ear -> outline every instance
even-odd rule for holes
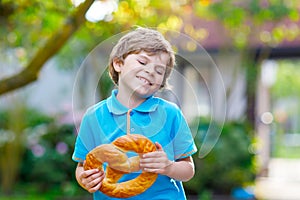
[[[121,70],[121,66],[122,68],[123,63],[120,59],[116,58],[113,59],[113,64],[112,62],[115,71],[118,72],[122,71]]]

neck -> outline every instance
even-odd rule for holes
[[[135,95],[136,94],[127,95],[127,93],[125,93],[125,94],[120,91],[118,91],[117,98],[121,104],[122,104],[127,107],[127,108],[132,109],[137,107],[147,99],[144,98],[140,98]]]

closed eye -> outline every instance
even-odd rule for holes
[[[156,70],[157,74],[162,75],[164,73],[162,71]]]
[[[140,60],[136,60],[142,65],[147,65],[145,64],[147,63]]]
[[[155,69],[157,74],[162,75],[165,73],[165,69],[162,67],[161,66],[157,66]]]

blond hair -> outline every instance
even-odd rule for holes
[[[167,85],[167,80],[170,75],[173,68],[175,64],[175,56],[171,46],[169,42],[165,39],[161,33],[157,31],[152,29],[139,27],[123,36],[113,48],[109,58],[109,74],[114,83],[118,86],[119,73],[113,68],[113,63],[115,59],[119,62],[123,63],[126,57],[130,54],[137,54],[142,51],[144,51],[152,55],[154,54],[158,54],[162,52],[169,54],[169,62],[167,63],[165,75],[162,84],[161,89]]]

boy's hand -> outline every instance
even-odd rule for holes
[[[79,180],[81,183],[82,187],[83,187],[88,191],[91,193],[93,193],[100,189],[102,182],[105,176],[104,172],[101,169],[101,171],[98,169],[92,169],[90,170],[82,171],[79,175]]]
[[[155,143],[157,150],[157,151],[144,154],[140,160],[140,166],[142,170],[149,172],[157,173],[166,175],[167,173],[168,175],[169,167],[173,162],[168,159],[167,155],[160,144],[157,142]]]

